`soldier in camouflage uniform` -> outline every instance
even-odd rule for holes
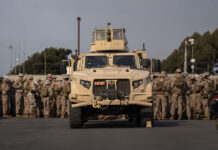
[[[153,96],[152,94],[153,98],[153,104],[154,102],[153,109],[154,109],[155,109],[156,105],[157,94],[154,89],[154,88],[156,84],[159,79],[158,75],[156,74],[154,74],[152,78],[152,90]],[[158,119],[156,118],[155,117],[154,115],[154,118],[155,119]],[[153,111],[154,111],[154,110],[153,110]]]
[[[4,118],[8,118],[9,116],[10,109],[10,105],[9,92],[10,88],[8,84],[8,82],[6,78],[5,79],[4,77],[3,82],[1,86],[1,94],[2,92],[1,97],[2,103],[1,101],[2,105],[2,110],[3,116]]]
[[[178,107],[178,120],[181,120],[182,119],[182,115],[183,107],[182,109],[183,101],[183,96],[185,88],[185,82],[181,75],[181,69],[177,69],[176,71],[176,75],[175,78],[172,79],[171,87],[172,93],[172,103],[170,111],[171,117],[170,115],[170,120],[174,120],[175,110],[176,104]]]
[[[24,117],[26,118],[30,117],[28,118],[35,118],[36,116],[36,102],[35,95],[36,87],[33,81],[33,77],[31,76],[30,75],[27,79],[27,80],[24,85]]]
[[[19,74],[19,78],[18,80],[14,82],[13,87],[14,87],[16,91],[15,96],[15,100],[16,102],[15,101],[16,109],[16,117],[21,117],[19,116],[23,114],[23,90],[24,82],[23,77],[24,77],[22,73]]]
[[[48,80],[46,80],[42,87],[41,91],[41,95],[43,104],[43,110],[44,118],[48,118],[50,117],[51,103],[51,98],[53,94],[53,91],[51,87],[51,82]]]
[[[69,102],[68,95],[70,94],[71,88],[69,78],[69,76],[65,76],[63,80],[62,90],[61,95],[62,95],[61,100],[61,107],[62,105],[61,112],[61,118],[64,118],[66,113],[69,114]]]
[[[184,94],[186,94],[184,96],[185,100],[186,112],[186,114],[188,118],[188,120],[191,120],[191,116],[190,101],[191,87],[191,83],[192,83],[188,75],[188,73],[183,73],[183,75],[185,82],[185,88],[186,90]]]
[[[52,86],[51,84],[54,94],[53,92],[53,97],[52,101],[51,108],[53,108],[54,113],[55,112],[54,110],[56,107],[56,117],[60,117],[61,115],[61,95],[60,97],[61,89],[61,85],[56,81],[56,77],[54,75],[52,78]]]
[[[154,85],[154,91],[157,95],[156,94],[156,99],[154,113],[154,119],[156,120],[158,116],[158,114],[160,110],[160,104],[161,106],[161,110],[162,108],[161,114],[161,118],[162,120],[166,120],[166,110],[167,106],[166,95],[167,90],[166,83],[166,79],[165,81],[166,76],[165,72],[162,72],[160,75],[160,77]]]
[[[35,96],[36,100],[36,107],[37,117],[41,117],[43,112],[43,106],[41,96],[41,92],[42,86],[41,79],[39,78],[35,81],[37,81],[36,86]]]
[[[203,119],[208,120],[210,120],[210,116],[209,103],[210,98],[211,100],[212,93],[214,90],[214,82],[207,77],[209,77],[209,73],[204,73],[202,76],[202,80],[198,83],[201,88],[201,98],[197,101],[199,101],[197,107],[198,110],[200,110],[202,105],[204,113],[205,118]]]

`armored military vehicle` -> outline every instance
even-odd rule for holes
[[[134,120],[142,127],[152,127],[153,117],[153,107],[151,81],[149,71],[146,67],[148,64],[146,63],[147,53],[148,52],[136,50],[130,53],[127,45],[128,43],[125,34],[125,28],[113,28],[109,26],[102,29],[95,29],[92,35],[90,53],[84,54],[72,55],[71,62],[71,88],[69,112],[70,128],[81,128],[84,123],[100,114],[107,115],[126,115],[129,119]]]

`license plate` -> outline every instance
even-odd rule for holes
[[[103,81],[96,81],[95,80],[94,85],[98,86],[103,85],[105,85],[105,82]]]

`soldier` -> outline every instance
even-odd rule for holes
[[[50,80],[48,81],[52,82],[52,74],[48,74],[46,78],[46,80]]]
[[[69,79],[69,76],[65,76],[63,80],[62,91],[61,96],[62,94],[61,101],[61,107],[62,105],[61,112],[61,118],[64,118],[66,113],[66,111],[69,115],[68,110],[69,110],[69,105],[68,96],[71,90]],[[67,107],[68,109],[66,109]]]
[[[176,71],[176,75],[174,79],[173,79],[171,84],[172,94],[172,103],[170,111],[171,117],[170,115],[170,120],[174,120],[175,111],[175,107],[177,103],[178,109],[178,120],[181,120],[182,118],[182,111],[183,97],[185,86],[185,82],[181,75],[181,69],[177,69]]]
[[[24,77],[22,73],[19,74],[19,78],[18,80],[14,82],[13,87],[14,87],[16,91],[15,95],[15,99],[16,103],[15,101],[16,109],[16,117],[20,117],[21,114],[22,116],[23,110],[22,106],[23,104],[23,90],[24,82],[23,77]]]
[[[153,96],[152,94],[153,98],[153,104],[154,102],[153,109],[154,109],[153,112],[155,110],[156,104],[156,100],[157,96],[156,98],[157,94],[154,89],[155,85],[159,79],[157,74],[154,74],[152,78],[152,90]],[[156,120],[155,116],[154,117]]]
[[[165,78],[166,78],[166,74],[165,72],[161,72],[160,76],[160,80],[159,78],[154,86],[154,91],[155,91],[157,95],[156,96],[156,101],[155,106],[156,104],[154,111],[154,117],[155,121],[157,119],[160,107],[160,104],[162,109],[161,114],[161,118],[162,120],[166,120],[166,110],[167,106],[166,95],[167,90]]]
[[[36,87],[33,81],[33,77],[31,76],[30,75],[27,79],[27,80],[24,85],[24,117],[26,118],[30,117],[28,118],[35,118],[36,116],[36,106],[35,93]]]
[[[214,91],[214,82],[207,77],[209,77],[209,73],[205,73],[202,75],[202,79],[200,83],[199,84],[201,87],[201,95],[200,104],[197,105],[198,110],[200,110],[201,105],[203,106],[204,114],[204,119],[206,120],[210,120],[210,113],[209,108],[208,104],[209,106],[209,101],[213,91]]]
[[[61,86],[56,80],[56,78],[53,74],[52,79],[52,86],[51,84],[54,94],[53,92],[52,101],[51,107],[53,110],[52,109],[53,113],[55,113],[55,109],[56,107],[56,116],[59,117],[61,116],[61,98],[60,94],[61,90]],[[55,114],[53,114],[54,115],[55,117]]]
[[[53,91],[51,87],[51,82],[48,80],[47,79],[42,87],[41,91],[41,95],[43,104],[43,108],[44,118],[49,118],[50,114],[51,104],[51,98],[53,94]]]
[[[8,82],[6,78],[5,79],[4,77],[3,82],[1,86],[1,91],[2,95],[1,93],[2,106],[2,110],[3,116],[4,118],[8,118],[9,116],[10,108],[8,107],[10,107],[9,92],[10,88],[8,84]]]
[[[190,101],[191,87],[191,81],[188,75],[188,73],[183,73],[183,75],[185,82],[185,87],[186,91],[184,96],[185,100],[186,110],[186,114],[188,118],[188,120],[191,120],[191,114],[190,105]]]
[[[42,86],[41,79],[39,78],[35,81],[37,81],[36,86],[35,99],[36,97],[36,107],[37,117],[41,117],[42,115],[43,106],[41,96],[41,92]]]

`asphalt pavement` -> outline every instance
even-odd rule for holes
[[[134,123],[130,123],[126,121],[117,120],[113,121],[90,121],[86,123],[83,129],[70,129],[68,119],[18,119],[12,118],[10,119],[0,119],[0,150],[63,150],[65,149],[78,150],[142,150],[148,149],[149,150],[218,150],[218,131],[215,126],[215,120],[205,121],[207,120],[201,120],[161,121],[155,121],[155,128],[140,128]]]

